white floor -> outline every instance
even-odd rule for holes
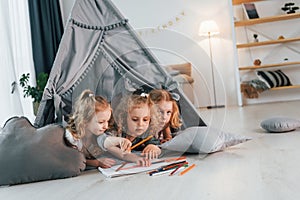
[[[12,186],[0,188],[0,199],[15,200],[21,199],[25,200],[70,199],[90,199],[128,199],[132,200],[137,199],[178,199],[235,200],[300,200],[300,194],[300,128],[292,132],[280,134],[267,134],[260,127],[260,121],[273,116],[283,116],[300,119],[299,113],[300,101],[255,105],[231,108],[206,110],[199,111],[207,124],[235,134],[247,135],[253,137],[251,141],[229,148],[224,151],[212,154],[203,159],[196,155],[187,156],[190,163],[196,163],[196,167],[183,176],[164,176],[151,177],[145,174],[109,179],[105,179],[98,171],[94,170],[86,172],[78,177]]]

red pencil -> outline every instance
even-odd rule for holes
[[[167,171],[171,170],[175,168],[179,165],[183,164],[187,164],[189,162],[183,161],[179,161],[181,162],[174,163],[169,165],[163,166],[154,170],[153,170],[147,173],[150,175],[150,176],[155,173],[161,172],[163,171]]]
[[[169,165],[165,167],[163,167],[163,171],[164,170],[175,168],[178,166],[186,164],[188,164],[188,162],[186,161],[184,162],[176,163]]]
[[[175,169],[176,170],[174,170],[168,175],[170,176],[174,175],[180,168],[186,165],[187,164],[183,163],[182,164],[177,166]]]

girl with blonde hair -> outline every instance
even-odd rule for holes
[[[118,105],[114,111],[114,117],[117,127],[117,135],[127,139],[131,141],[133,146],[138,143],[149,137],[149,135],[155,136],[161,127],[160,115],[157,108],[153,105],[145,93],[140,94],[142,95],[134,94],[123,97]],[[154,136],[152,138],[140,145],[133,149],[137,151],[142,151],[142,155],[150,159],[157,158],[161,153],[161,149],[157,146],[160,142]]]
[[[148,160],[144,158],[142,158],[130,153],[131,142],[124,138],[115,137],[105,133],[109,127],[113,124],[112,119],[112,110],[110,105],[105,98],[99,96],[95,96],[91,90],[84,90],[75,103],[73,112],[69,119],[68,126],[66,127],[65,138],[67,144],[83,152],[86,158],[86,163],[88,166],[97,167],[108,168],[117,163],[111,158],[106,158],[100,157],[103,152],[108,151],[117,157],[124,160],[138,163],[143,166],[147,166],[150,164]]]

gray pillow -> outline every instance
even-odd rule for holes
[[[65,145],[63,136],[65,129],[58,125],[50,125],[37,129],[24,117],[14,117],[7,120],[0,134],[0,185],[9,185],[54,179],[70,177],[79,175],[85,168],[85,159],[83,154],[76,150]]]
[[[182,131],[179,131],[177,136],[176,136],[171,140],[160,145],[160,148],[173,151],[193,153],[211,153],[215,152],[220,151],[226,148],[246,141],[252,139],[245,136],[237,135],[226,133],[220,130],[210,127],[190,127]]]
[[[273,117],[262,121],[260,125],[261,125],[262,128],[269,132],[274,133],[281,133],[295,130],[296,128],[300,127],[300,121],[296,119],[289,118],[283,117]]]

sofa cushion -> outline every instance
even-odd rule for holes
[[[172,70],[176,70],[180,72],[180,74],[185,74],[189,76],[192,76],[192,67],[191,63],[182,63],[178,64],[175,64],[169,65],[168,64],[167,69]]]

